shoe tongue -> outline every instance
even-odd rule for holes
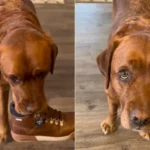
[[[13,101],[10,105],[10,112],[13,116],[21,118],[29,116],[30,115],[26,115],[20,114],[15,110],[15,105]]]
[[[48,117],[50,118],[54,118],[60,120],[61,120],[61,111],[59,111],[50,107],[48,107],[47,112]]]

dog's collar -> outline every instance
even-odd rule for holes
[[[17,119],[15,120],[22,121],[25,117],[29,117],[30,115],[34,115],[34,123],[36,126],[40,126],[43,125],[46,119],[40,116],[42,115],[38,113],[36,114],[26,114],[28,115],[19,114],[15,109],[15,105],[13,101],[10,105],[10,113]]]
[[[10,105],[10,113],[14,116],[19,118],[23,118],[29,116],[29,114],[26,115],[20,114],[15,110],[15,105],[13,101]]]

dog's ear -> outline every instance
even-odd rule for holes
[[[54,71],[54,69],[56,57],[58,53],[58,48],[56,44],[54,43],[52,43],[51,46],[52,53],[51,54],[51,61],[52,59],[51,64],[50,71],[52,75]]]
[[[97,63],[100,70],[102,74],[106,77],[107,76],[107,72],[108,68],[107,69],[108,66],[107,65],[109,61],[108,54],[108,49],[103,50],[98,56],[97,59]]]
[[[54,43],[52,39],[48,33],[45,33],[45,36],[49,43],[51,52],[51,62],[50,71],[52,75],[54,71],[55,62],[58,52],[58,48],[56,44]]]
[[[113,54],[115,50],[119,44],[119,41],[115,41],[111,44],[110,44],[108,48],[104,50],[98,55],[97,59],[97,63],[101,72],[105,77],[106,83],[106,89],[110,88],[109,87],[110,77],[111,69],[111,65]]]
[[[129,30],[129,28],[128,24],[124,24],[126,25],[122,25],[115,33],[116,34],[111,35],[111,39],[109,40],[109,44],[107,49],[103,50],[98,56],[97,59],[97,63],[101,72],[105,77],[106,81],[106,89],[110,88],[109,87],[110,80],[111,66],[112,58],[115,50],[121,42],[124,37],[128,35],[127,33],[129,33],[128,28]]]

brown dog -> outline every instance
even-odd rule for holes
[[[16,110],[22,114],[26,114],[35,112],[40,111],[46,107],[46,100],[43,89],[44,81],[45,76],[50,72],[53,73],[55,59],[57,54],[57,46],[53,42],[50,36],[43,31],[37,18],[34,6],[33,5],[30,0],[0,0],[0,69],[1,73],[0,90],[0,141],[7,139],[8,131],[9,128],[8,123],[8,110],[7,112],[9,85],[11,87],[14,103],[15,101]]]
[[[109,40],[108,48],[100,53],[97,59],[98,64],[100,69],[102,73],[105,77],[106,88],[106,92],[108,96],[109,114],[107,118],[103,121],[101,125],[102,130],[106,135],[116,130],[116,126],[117,110],[120,105],[121,109],[121,123],[125,128],[135,130],[139,132],[141,136],[147,139],[150,139],[150,0],[114,0],[113,5],[113,22],[110,35]]]

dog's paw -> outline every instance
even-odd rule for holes
[[[6,142],[8,138],[8,134],[0,134],[0,143],[5,142]]]
[[[139,131],[140,136],[147,140],[150,140],[150,133],[142,131]]]
[[[117,127],[115,123],[114,123],[108,119],[104,120],[101,124],[101,127],[102,131],[105,135],[109,134],[115,131],[116,131]]]
[[[5,128],[5,129],[2,130],[1,128],[0,132],[0,143],[5,142],[9,139],[9,130]]]

